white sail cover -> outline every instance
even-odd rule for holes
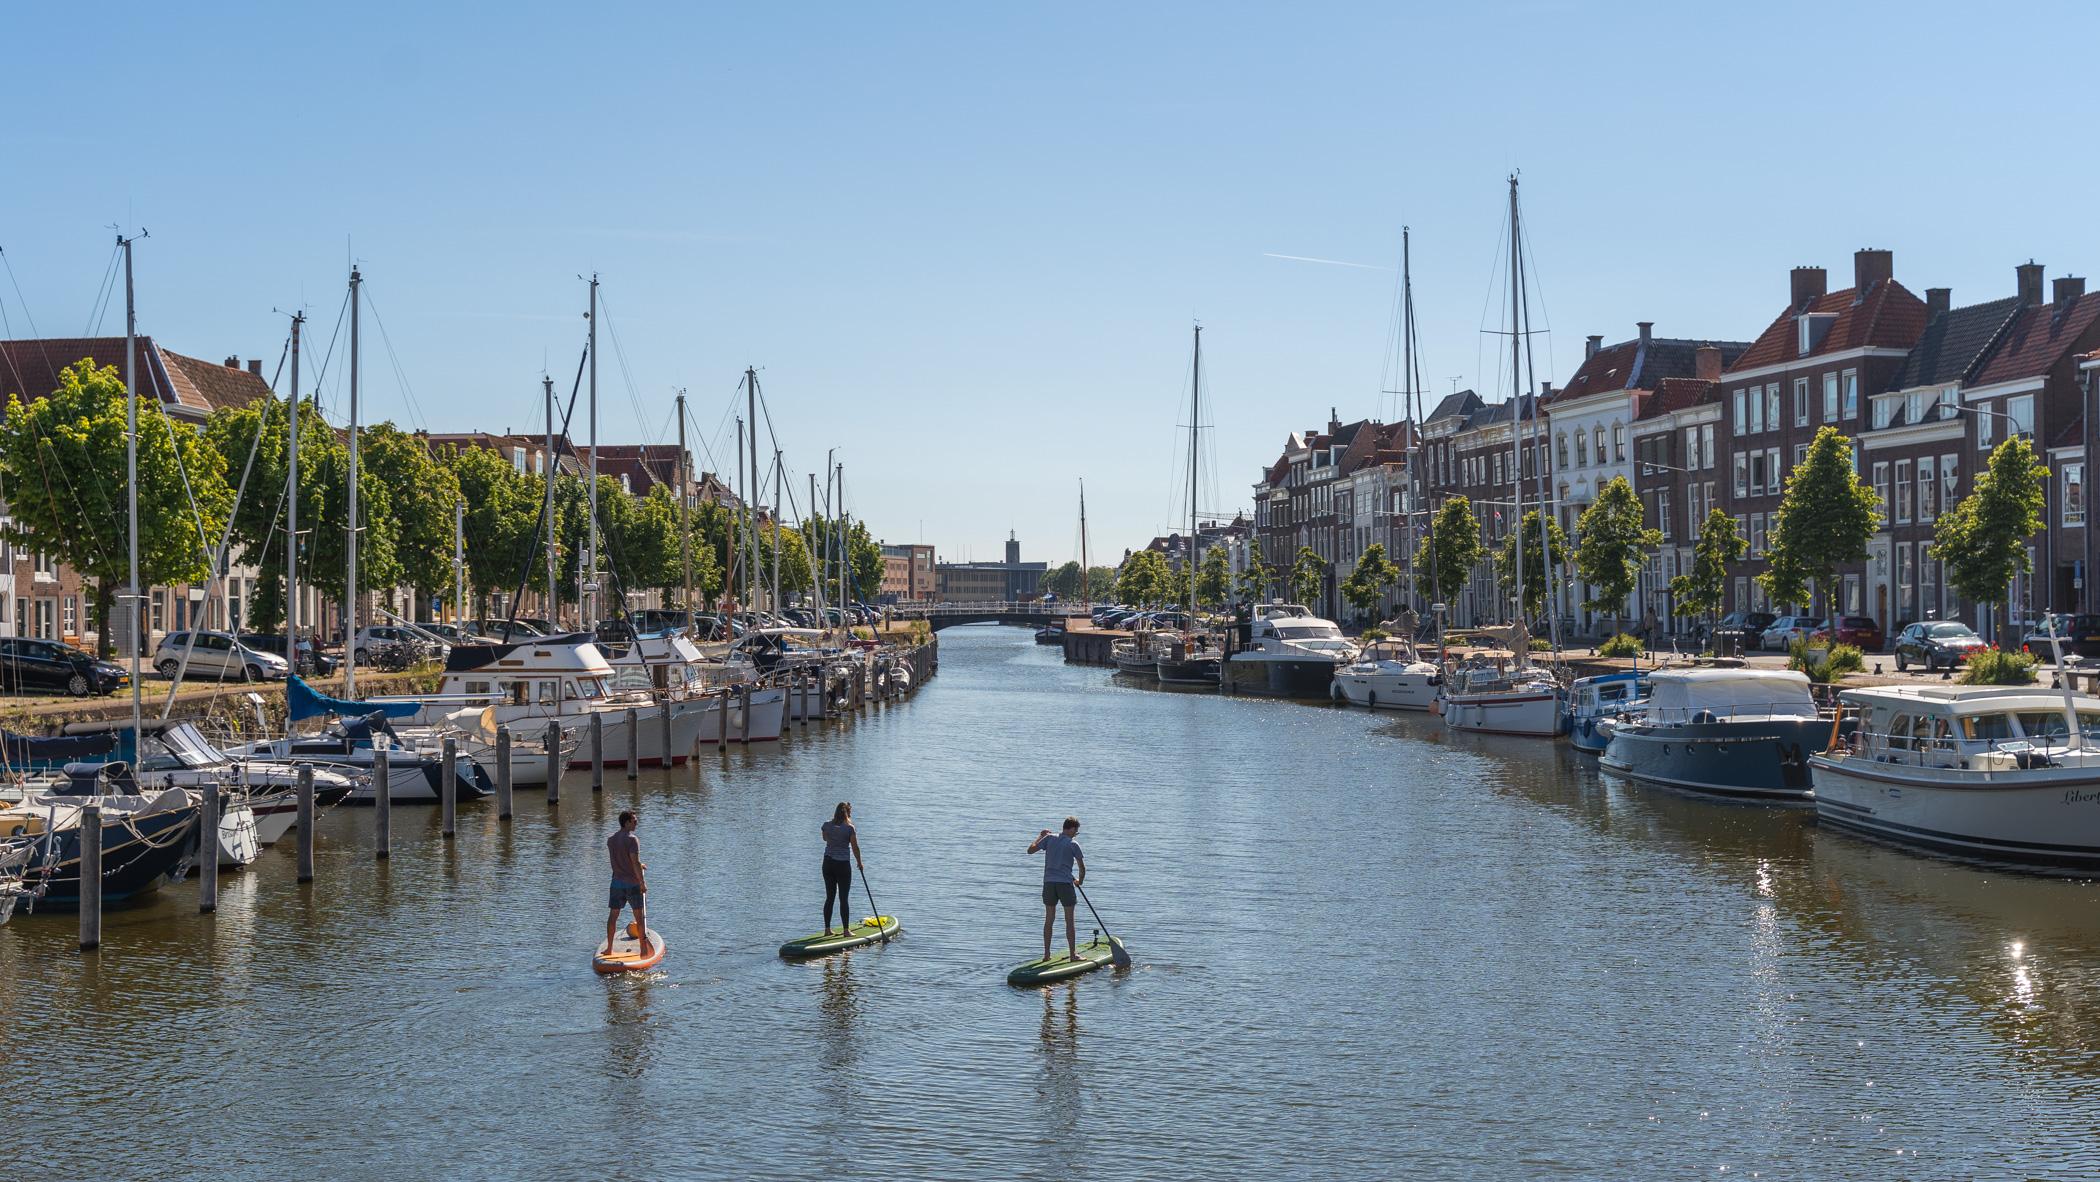
[[[1657,721],[1683,722],[1705,712],[1717,718],[1817,717],[1818,711],[1805,675],[1796,671],[1741,669],[1658,671],[1650,675],[1649,717]]]

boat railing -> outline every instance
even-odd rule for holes
[[[1804,714],[1802,702],[1795,699],[1786,701],[1738,702],[1723,706],[1677,707],[1658,706],[1651,701],[1645,704],[1642,721],[1654,724],[1696,724],[1726,722],[1805,721],[1830,721],[1834,715],[1819,708]]]

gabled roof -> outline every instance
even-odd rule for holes
[[[2100,317],[2100,293],[2086,293],[2065,308],[2055,304],[2031,306],[2021,309],[1972,380],[1973,385],[1987,385],[2024,378],[2044,376],[2070,352],[2093,343],[2089,331]]]
[[[1657,383],[1659,387],[1652,396],[1642,400],[1637,418],[1643,420],[1657,418],[1682,410],[1719,401],[1719,381],[1686,377],[1668,377]]]
[[[1469,389],[1452,393],[1441,400],[1427,417],[1424,422],[1457,417],[1468,417],[1475,411],[1485,404],[1478,394]]]
[[[1511,422],[1519,418],[1529,420],[1536,412],[1536,396],[1527,394],[1515,399],[1506,399],[1498,403],[1482,405],[1469,416],[1466,426],[1468,430],[1483,428],[1498,423]]]
[[[1730,365],[1750,347],[1748,342],[1700,340],[1652,337],[1645,342],[1638,338],[1603,347],[1586,359],[1566,385],[1551,394],[1548,403],[1619,390],[1655,390],[1664,379],[1692,377],[1696,375],[1698,350],[1707,344],[1719,348],[1723,367]]]
[[[1932,317],[1891,388],[1899,390],[1964,381],[2019,308],[2017,297],[2008,298],[1952,309]]]
[[[2054,449],[2079,446],[2083,443],[2085,427],[2083,413],[2072,419],[2048,444],[2049,449]]]
[[[242,405],[273,393],[262,377],[240,368],[181,355],[158,346],[150,336],[135,337],[139,393],[159,400],[172,416],[199,422],[215,408]],[[46,396],[57,387],[59,373],[67,366],[84,359],[117,369],[121,380],[125,359],[125,338],[119,337],[0,340],[0,397],[18,394],[27,401]]]
[[[1923,333],[1928,315],[1926,304],[1893,278],[1877,280],[1857,303],[1853,287],[1828,293],[1808,302],[1805,308],[1786,308],[1726,370],[1735,372],[1864,347],[1911,348]],[[1805,356],[1798,351],[1797,317],[1808,314],[1827,315],[1835,318],[1817,348]]]

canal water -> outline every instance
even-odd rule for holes
[[[397,808],[394,858],[374,864],[369,810],[336,810],[319,827],[318,882],[296,884],[290,842],[225,882],[218,914],[198,916],[193,882],[108,918],[103,951],[83,959],[71,915],[19,916],[0,932],[0,1014],[13,1174],[251,1178],[899,1177],[954,1178],[2093,1177],[2100,1169],[2100,895],[2092,885],[1952,866],[1821,831],[1802,813],[1719,805],[1622,785],[1565,749],[1532,740],[1446,734],[1435,720],[1141,688],[1060,659],[1010,628],[944,632],[941,673],[914,699],[844,724],[592,792],[572,775],[558,810],[525,794],[509,827],[470,805],[449,848],[424,812]],[[1007,988],[1005,969],[1039,952],[1039,865],[1023,848],[1070,812],[1083,818],[1091,897],[1138,963],[1042,991]],[[839,799],[854,800],[876,899],[907,933],[893,944],[804,965],[779,961],[777,944],[818,928],[820,823]],[[671,944],[666,969],[644,978],[601,980],[585,964],[604,922],[604,837],[624,807],[640,810],[653,920]]]

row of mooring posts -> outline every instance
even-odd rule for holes
[[[100,947],[102,922],[102,811],[92,800],[81,808],[79,939],[83,952]],[[199,910],[207,914],[216,911],[219,889],[219,832],[225,810],[225,787],[215,783],[202,790],[198,840]],[[301,766],[296,777],[297,882],[310,884],[316,878],[315,835],[317,813],[313,767]],[[824,666],[792,671],[787,684],[789,717],[806,726],[812,717],[829,717],[831,686]],[[391,855],[391,760],[388,748],[377,746],[372,767],[374,859],[386,861]],[[750,742],[753,686],[747,683],[728,688],[717,703],[715,740],[726,754],[733,712],[738,740]],[[449,736],[441,743],[439,796],[441,836],[448,842],[457,837],[458,741]],[[495,739],[495,793],[499,820],[510,821],[514,811],[515,736],[509,727],[498,727]],[[559,804],[561,775],[565,763],[560,722],[549,720],[544,731],[548,805]],[[591,716],[588,737],[591,791],[603,791],[605,762],[605,714]],[[861,662],[845,680],[844,706],[853,713],[864,712],[871,703],[872,662]],[[937,652],[924,644],[891,656],[910,670],[912,693],[938,670]],[[641,722],[638,710],[629,707],[621,718],[627,742],[626,777],[638,778]],[[659,714],[661,747],[667,765],[672,747],[672,711],[668,704]]]

